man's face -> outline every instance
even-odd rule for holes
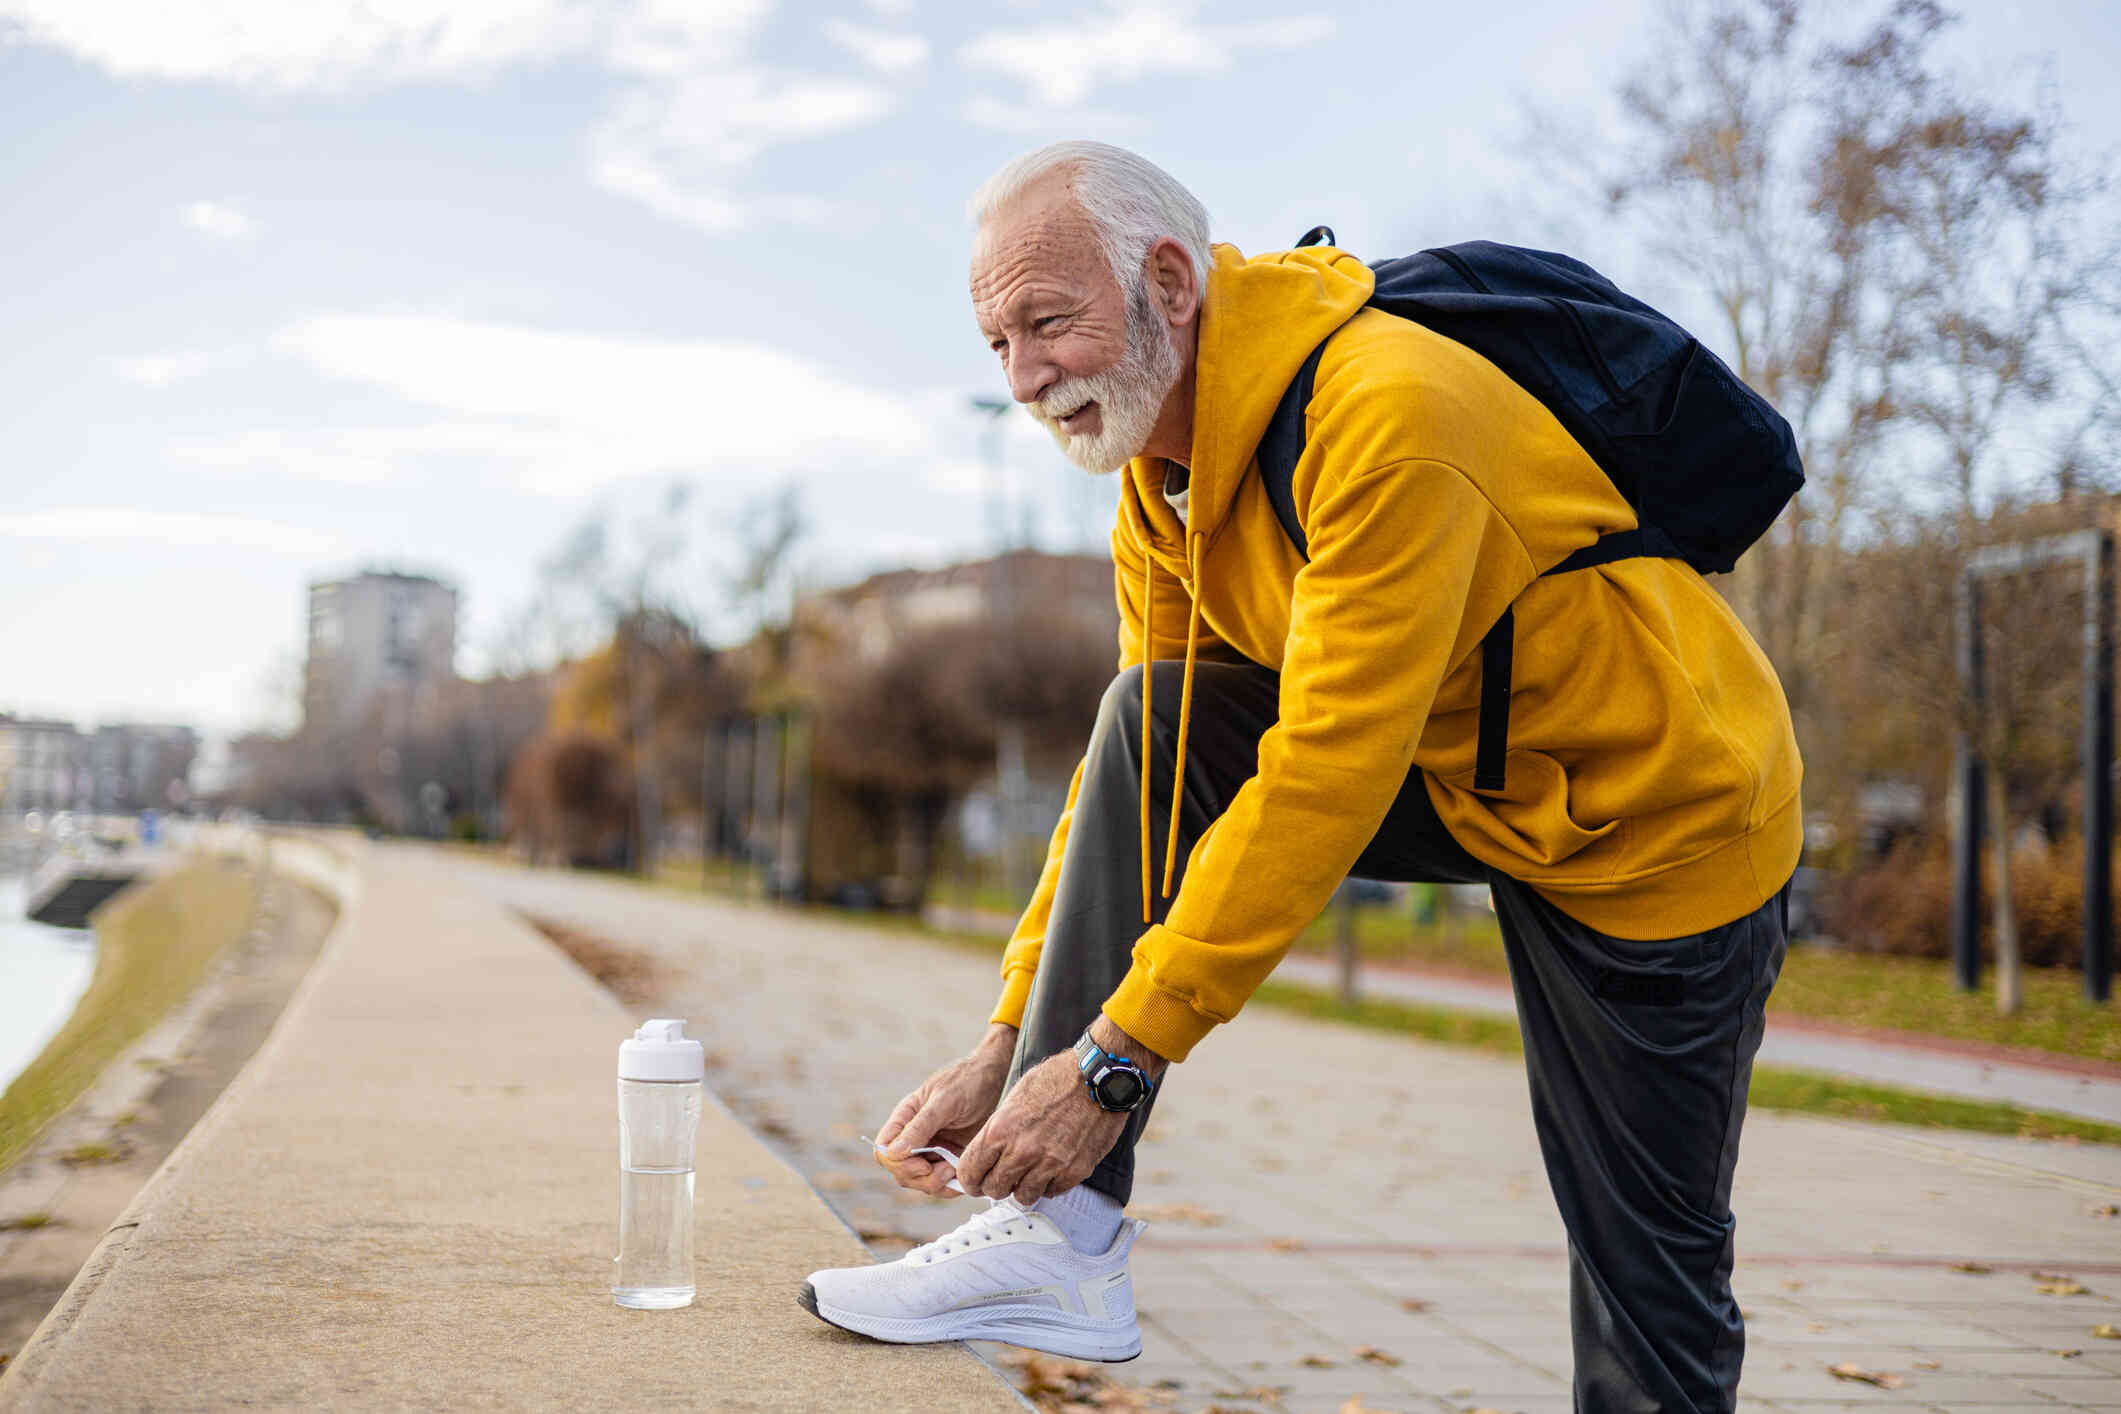
[[[1056,174],[1028,190],[983,226],[975,247],[970,288],[979,327],[1001,359],[1013,393],[1047,427],[1070,460],[1093,473],[1111,472],[1142,452],[1181,365],[1165,322],[1158,317],[1146,282],[1129,292],[1115,278],[1090,222],[1069,192],[1064,175]]]

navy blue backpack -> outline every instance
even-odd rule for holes
[[[1544,572],[1551,576],[1634,557],[1677,557],[1704,574],[1729,571],[1804,483],[1794,432],[1779,414],[1684,329],[1571,257],[1482,241],[1437,248],[1378,263],[1370,306],[1417,323],[1480,353],[1548,409],[1599,466],[1638,514],[1639,529],[1606,535]],[[1292,475],[1304,448],[1304,417],[1325,343],[1313,350],[1278,405],[1258,447],[1258,463],[1275,514],[1300,553],[1308,554],[1308,541],[1293,504]],[[1515,616],[1507,609],[1484,639],[1475,790],[1503,790]],[[1298,246],[1335,240],[1329,228],[1317,227]]]

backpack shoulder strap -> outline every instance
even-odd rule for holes
[[[1277,405],[1257,448],[1257,459],[1265,490],[1279,523],[1300,554],[1308,558],[1308,540],[1293,499],[1293,474],[1306,444],[1305,414],[1312,397],[1316,374],[1325,345],[1323,341],[1309,355]]]

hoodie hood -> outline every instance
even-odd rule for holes
[[[1201,318],[1196,359],[1188,521],[1183,527],[1163,497],[1163,466],[1160,458],[1138,458],[1128,465],[1122,509],[1151,551],[1176,573],[1186,573],[1188,530],[1212,543],[1246,474],[1274,409],[1310,352],[1365,305],[1374,287],[1374,272],[1353,256],[1329,246],[1276,252],[1249,259],[1232,245],[1214,245]]]

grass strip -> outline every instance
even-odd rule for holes
[[[1749,1093],[1749,1104],[1757,1108],[2033,1138],[2121,1145],[2121,1127],[2061,1114],[2026,1109],[2010,1103],[1973,1100],[1905,1090],[1806,1071],[1756,1065]],[[1314,1018],[1503,1054],[1521,1054],[1521,1037],[1514,1019],[1376,998],[1361,998],[1351,1004],[1330,993],[1297,984],[1268,981],[1253,996],[1254,1001]]]
[[[94,975],[69,1019],[37,1058],[0,1094],[0,1170],[5,1170],[52,1120],[74,1102],[114,1060],[192,991],[224,947],[240,935],[251,914],[258,884],[252,870],[233,861],[213,860],[187,866],[122,892],[93,916],[99,944]]]
[[[2023,1007],[2013,1016],[1997,1013],[1992,983],[1975,993],[1958,988],[1950,963],[1939,959],[1888,956],[1799,943],[1792,946],[1768,1006],[1771,1014],[1861,1029],[1940,1037],[2121,1063],[2121,1008],[2086,1001],[2079,972],[2061,968],[2028,968],[2023,975]],[[1416,924],[1404,905],[1369,905],[1356,909],[1354,931],[1361,959],[1506,978],[1509,971],[1493,914],[1461,908],[1446,922]],[[1333,956],[1341,919],[1330,909],[1297,937],[1293,950],[1317,956]]]
[[[2121,1127],[2006,1103],[1971,1100],[1911,1091],[1804,1071],[1755,1066],[1748,1104],[1757,1108],[2024,1137],[2121,1145]],[[1253,994],[1251,1003],[1295,1012],[1308,1017],[1507,1055],[1522,1054],[1520,1033],[1513,1018],[1373,997],[1346,1003],[1329,991],[1270,979]],[[786,910],[828,925],[905,934],[997,957],[1004,941],[990,935],[941,930],[904,915],[857,914],[817,905]],[[736,887],[703,889],[696,863],[683,877],[672,874],[653,880],[614,875],[633,885],[763,907],[772,906]],[[1922,965],[1910,960],[1799,952],[1791,962],[1821,961],[1864,979],[1879,965],[1921,977]],[[1484,953],[1482,928],[1462,929],[1449,945],[1452,962]],[[1496,963],[1502,964],[1500,941],[1487,923]],[[1404,919],[1394,919],[1402,936],[1408,929]],[[1791,975],[1787,966],[1778,993]]]

